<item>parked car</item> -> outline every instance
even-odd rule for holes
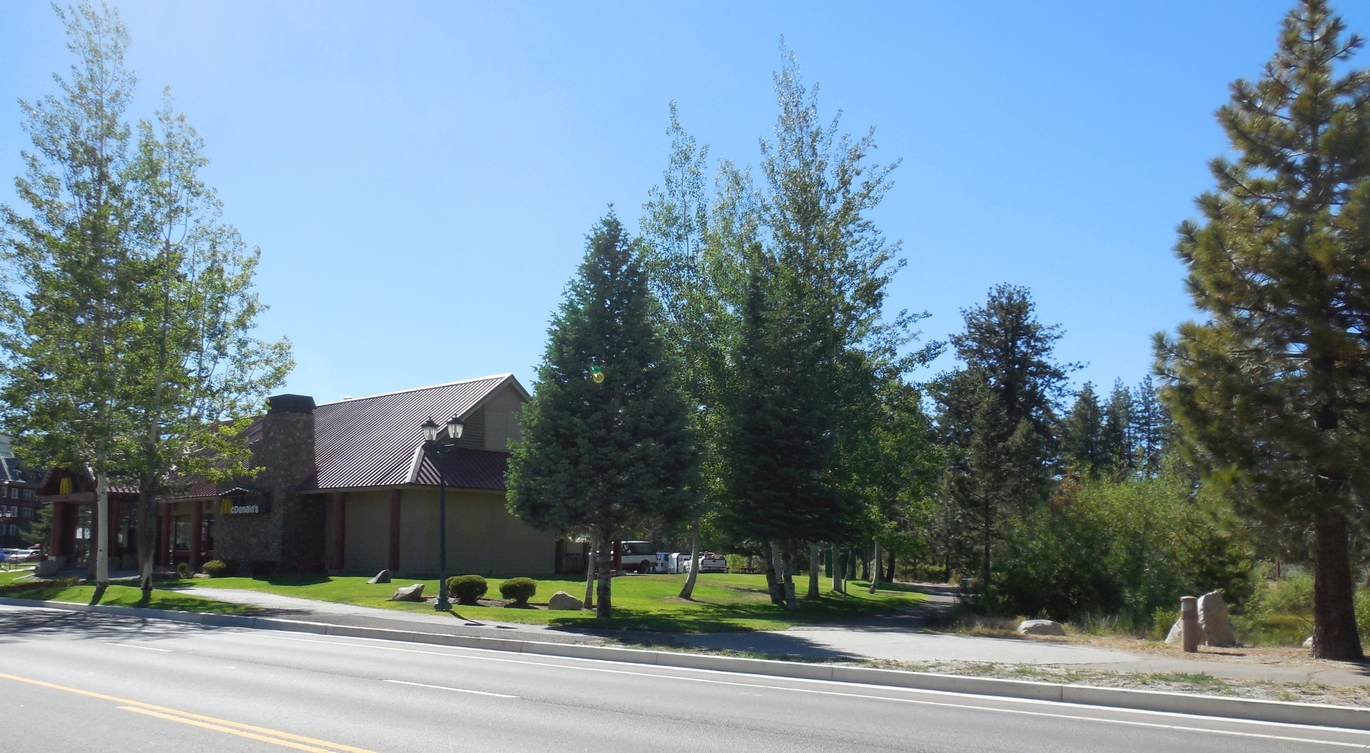
[[[650,541],[622,541],[621,546],[621,559],[620,572],[650,573],[655,571],[658,563],[657,553]]]
[[[700,573],[714,572],[719,573],[728,573],[728,568],[726,558],[711,552],[706,552],[700,554]],[[689,572],[693,564],[689,553],[683,553],[680,558],[680,572]]]

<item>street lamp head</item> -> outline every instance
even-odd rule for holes
[[[447,429],[448,435],[451,440],[455,441],[461,438],[463,431],[463,423],[455,417],[447,423]]]
[[[430,443],[436,441],[438,435],[439,429],[438,425],[434,421],[431,415],[422,427],[426,441]]]

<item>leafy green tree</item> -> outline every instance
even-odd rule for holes
[[[608,619],[612,614],[611,586],[612,556],[608,544],[629,531],[642,529],[655,522],[674,526],[694,512],[699,458],[689,426],[690,417],[652,317],[653,305],[639,252],[611,211],[590,233],[586,255],[553,322],[533,397],[522,413],[522,440],[514,446],[510,460],[508,503],[511,512],[537,529],[593,535],[599,553],[597,615]]]
[[[142,270],[132,235],[135,199],[131,185],[131,132],[123,117],[136,79],[122,64],[128,36],[114,13],[98,14],[88,4],[71,11],[55,9],[67,28],[69,49],[79,58],[69,78],[56,77],[62,94],[20,104],[34,151],[22,152],[26,172],[15,180],[17,196],[32,209],[28,216],[3,207],[3,256],[9,283],[3,292],[2,373],[7,430],[16,436],[16,448],[30,464],[88,465],[95,473],[100,521],[107,517],[109,480],[115,456],[133,428],[128,403],[131,373],[122,367],[139,325],[138,286]],[[108,580],[106,533],[98,524],[97,582],[102,588]]]
[[[4,317],[0,341],[9,357],[0,366],[7,425],[30,462],[95,469],[100,521],[107,519],[107,491],[111,474],[138,482],[137,544],[145,598],[151,594],[157,502],[192,479],[247,474],[246,422],[292,367],[288,341],[265,343],[250,335],[261,307],[252,284],[260,251],[248,251],[234,228],[219,221],[221,203],[198,176],[206,161],[201,140],[167,98],[155,121],[139,122],[136,142],[123,117],[134,79],[122,66],[127,34],[116,14],[84,5],[62,15],[79,61],[69,81],[58,79],[64,93],[24,107],[35,152],[24,154],[28,172],[15,181],[30,214],[3,209],[4,263],[11,282],[0,299]],[[98,579],[107,573],[101,554]]]
[[[1197,200],[1205,221],[1182,223],[1177,251],[1188,271],[1187,286],[1209,320],[1183,324],[1174,339],[1157,338],[1159,368],[1169,381],[1162,393],[1192,458],[1231,493],[1245,511],[1271,525],[1294,522],[1311,529],[1315,600],[1314,656],[1339,660],[1361,660],[1363,655],[1355,621],[1347,520],[1370,490],[1370,425],[1366,408],[1370,387],[1370,345],[1364,333],[1370,310],[1370,71],[1345,68],[1360,42],[1322,0],[1303,0],[1285,17],[1276,52],[1259,80],[1234,82],[1231,101],[1217,112],[1236,157],[1209,163],[1218,187]]]

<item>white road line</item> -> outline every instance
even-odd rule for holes
[[[515,699],[519,696],[458,688],[403,681],[390,679],[385,679],[383,682],[435,689],[503,698]]]
[[[115,642],[106,642],[107,645],[139,649],[148,651],[163,652],[172,652],[172,650],[132,644]]]
[[[644,672],[458,654],[358,643],[304,639],[275,635],[265,637],[300,642],[355,647],[364,647],[389,651],[465,659],[667,679],[701,683],[873,700],[909,704],[1117,725],[1324,745],[1370,750],[1370,744],[1344,742],[1173,724],[1114,719],[960,703],[945,702],[760,684]],[[1236,724],[1255,724],[1300,729],[1300,725],[1250,720],[1198,717]],[[1089,707],[1104,711],[1175,717],[1184,715],[1135,709],[1104,707]],[[892,687],[888,690],[948,695],[963,695],[938,691]],[[1365,731],[1336,728],[1319,728],[1329,732],[1347,734],[1370,734]],[[1052,703],[1023,699],[984,697],[989,700],[1029,703]]]

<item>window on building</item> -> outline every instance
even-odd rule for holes
[[[35,517],[35,509],[31,507],[25,507],[21,509],[21,519],[28,520],[33,520]]]
[[[18,526],[12,523],[9,527],[9,536],[17,536],[18,532]]]
[[[182,551],[186,551],[190,550],[191,520],[189,516],[178,516],[173,518],[173,550]]]
[[[28,500],[34,499],[34,490],[30,488],[25,488],[23,491],[23,499]]]

